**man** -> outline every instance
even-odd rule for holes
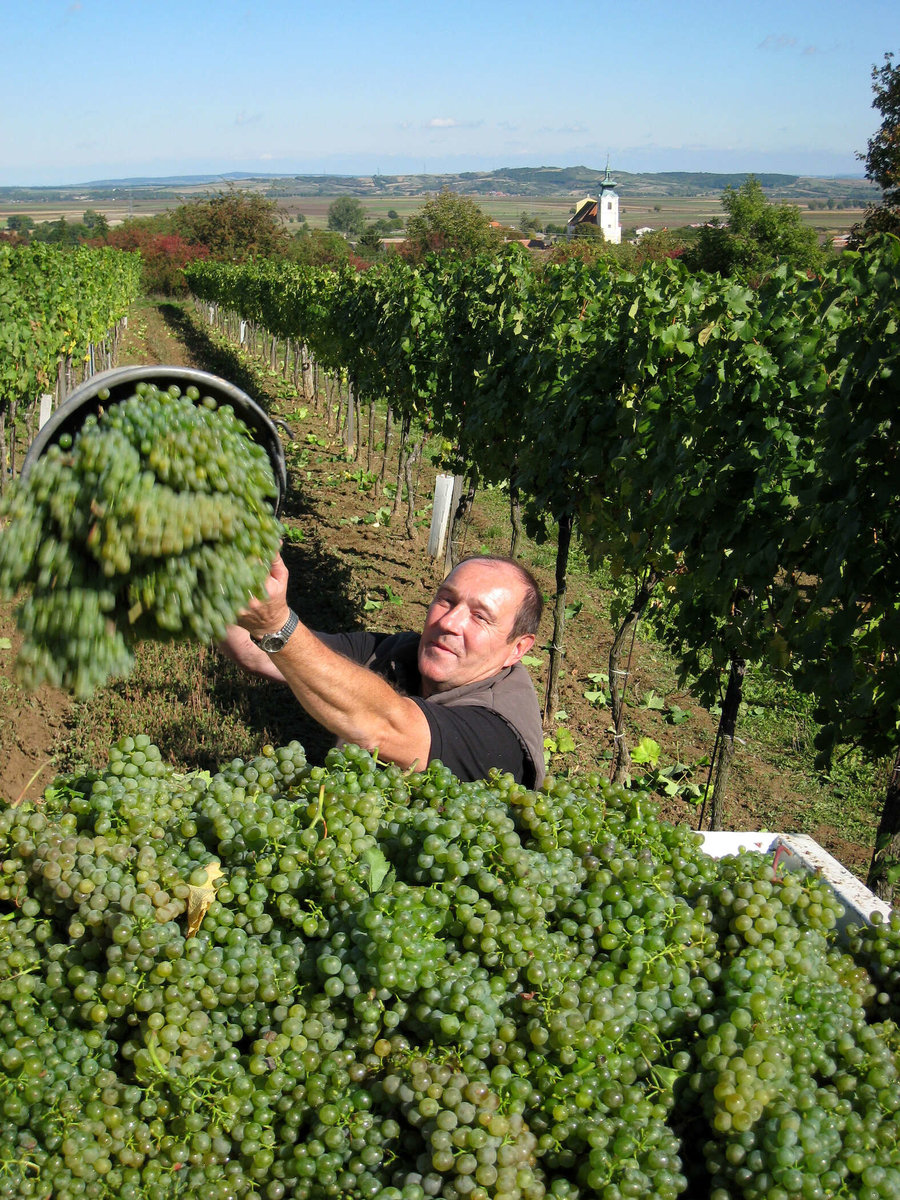
[[[484,556],[464,560],[442,581],[429,608],[421,634],[317,633],[307,628],[287,604],[288,571],[280,557],[275,560],[266,584],[266,599],[253,599],[230,631],[221,649],[249,672],[286,684],[306,711],[340,740],[357,744],[400,766],[422,768],[436,758],[463,780],[483,778],[495,766],[529,786],[538,786],[544,775],[542,725],[533,683],[519,660],[533,647],[542,609],[541,593],[529,572],[512,560]]]

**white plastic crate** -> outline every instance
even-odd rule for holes
[[[719,858],[745,850],[761,851],[778,857],[778,862],[793,870],[803,870],[822,874],[845,907],[845,915],[840,925],[868,923],[872,912],[880,912],[887,919],[891,912],[891,905],[875,896],[863,883],[808,835],[760,832],[704,831],[702,835],[704,849],[711,857]]]

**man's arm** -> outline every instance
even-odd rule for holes
[[[288,572],[280,557],[275,560],[266,583],[267,596],[264,600],[253,599],[237,621],[246,638],[231,630],[223,650],[246,670],[287,684],[304,709],[324,727],[345,741],[379,753],[379,757],[406,767],[415,764],[424,769],[430,756],[431,733],[425,716],[413,699],[399,695],[384,678],[326,647],[302,621],[281,651],[268,656],[248,639],[281,629],[291,612],[286,599]]]
[[[277,682],[287,683],[277,665],[277,657],[265,653],[253,643],[247,630],[237,626],[228,626],[226,638],[218,643],[218,650],[248,673]]]

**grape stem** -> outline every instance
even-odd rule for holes
[[[327,823],[324,814],[325,783],[323,783],[319,790],[316,811],[310,823],[310,828],[314,829],[317,824],[321,820],[324,832],[324,837],[328,837]]]

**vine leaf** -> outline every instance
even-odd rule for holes
[[[215,881],[224,876],[219,860],[214,860],[206,866],[206,883],[200,886],[189,884],[188,904],[187,909],[188,921],[187,938],[192,937],[196,935],[208,910],[215,899]]]
[[[633,762],[641,764],[647,764],[655,768],[661,752],[661,747],[655,740],[646,736],[641,738],[638,744],[631,752],[631,757]]]
[[[370,846],[362,853],[361,859],[368,869],[368,886],[371,894],[380,890],[390,870],[390,864],[381,850],[376,846]]]

